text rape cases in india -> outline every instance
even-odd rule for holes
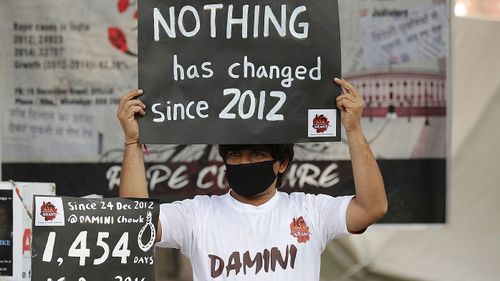
[[[226,8],[223,4],[208,4],[203,6],[203,10],[209,14],[210,18],[210,36],[213,38],[217,37],[217,20],[225,20],[217,16],[217,11],[225,8],[227,11],[225,37],[229,40],[233,35],[233,26],[241,26],[241,38],[248,38],[249,27],[253,25],[253,38],[264,37],[269,37],[272,24],[277,34],[281,37],[287,36],[287,29],[290,35],[297,39],[306,39],[308,36],[309,26],[309,22],[296,22],[299,15],[308,9],[304,6],[295,7],[289,15],[287,26],[287,5],[283,4],[280,8],[280,13],[276,12],[268,5],[262,7],[258,5],[253,6],[253,20],[250,18],[249,5],[243,5],[240,18],[233,14],[234,6],[228,4]],[[160,25],[170,38],[176,38],[178,34],[177,29],[184,37],[192,37],[198,34],[201,28],[201,24],[199,11],[191,5],[185,5],[176,13],[176,7],[169,7],[168,12],[168,24],[159,8],[153,8],[154,41],[160,41]],[[194,26],[186,28],[185,23],[185,19],[192,21],[194,20]],[[263,31],[259,30],[261,23],[263,24]]]

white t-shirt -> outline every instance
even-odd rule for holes
[[[277,192],[267,203],[257,206],[241,203],[232,197],[229,192],[221,196],[196,196],[195,198],[161,205],[159,218],[162,226],[162,239],[156,246],[177,248],[190,259],[192,264],[194,281],[213,280],[319,280],[320,270],[320,256],[327,243],[337,237],[347,235],[346,216],[347,207],[353,196],[337,197],[299,193],[288,194],[283,192]]]

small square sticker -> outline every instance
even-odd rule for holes
[[[308,138],[325,137],[336,137],[336,109],[308,109]]]
[[[36,196],[35,199],[35,226],[64,226],[65,224],[64,210],[63,205],[62,198],[58,197],[40,197]]]

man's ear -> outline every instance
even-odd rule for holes
[[[285,159],[282,163],[280,160],[279,164],[279,168],[278,172],[282,174],[287,170],[289,164],[289,160],[287,159]]]

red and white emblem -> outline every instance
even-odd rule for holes
[[[54,205],[50,202],[46,202],[44,201],[41,207],[40,214],[45,220],[46,221],[53,221],[56,217],[58,213],[58,210],[55,205]]]
[[[292,236],[297,238],[298,243],[305,243],[310,240],[310,235],[309,228],[306,223],[303,217],[301,216],[297,218],[293,218],[291,223],[290,226],[291,233],[290,233]]]
[[[316,131],[318,133],[322,133],[328,130],[328,127],[330,127],[330,122],[326,116],[322,114],[318,115],[317,113],[315,117],[314,117],[312,126]]]

